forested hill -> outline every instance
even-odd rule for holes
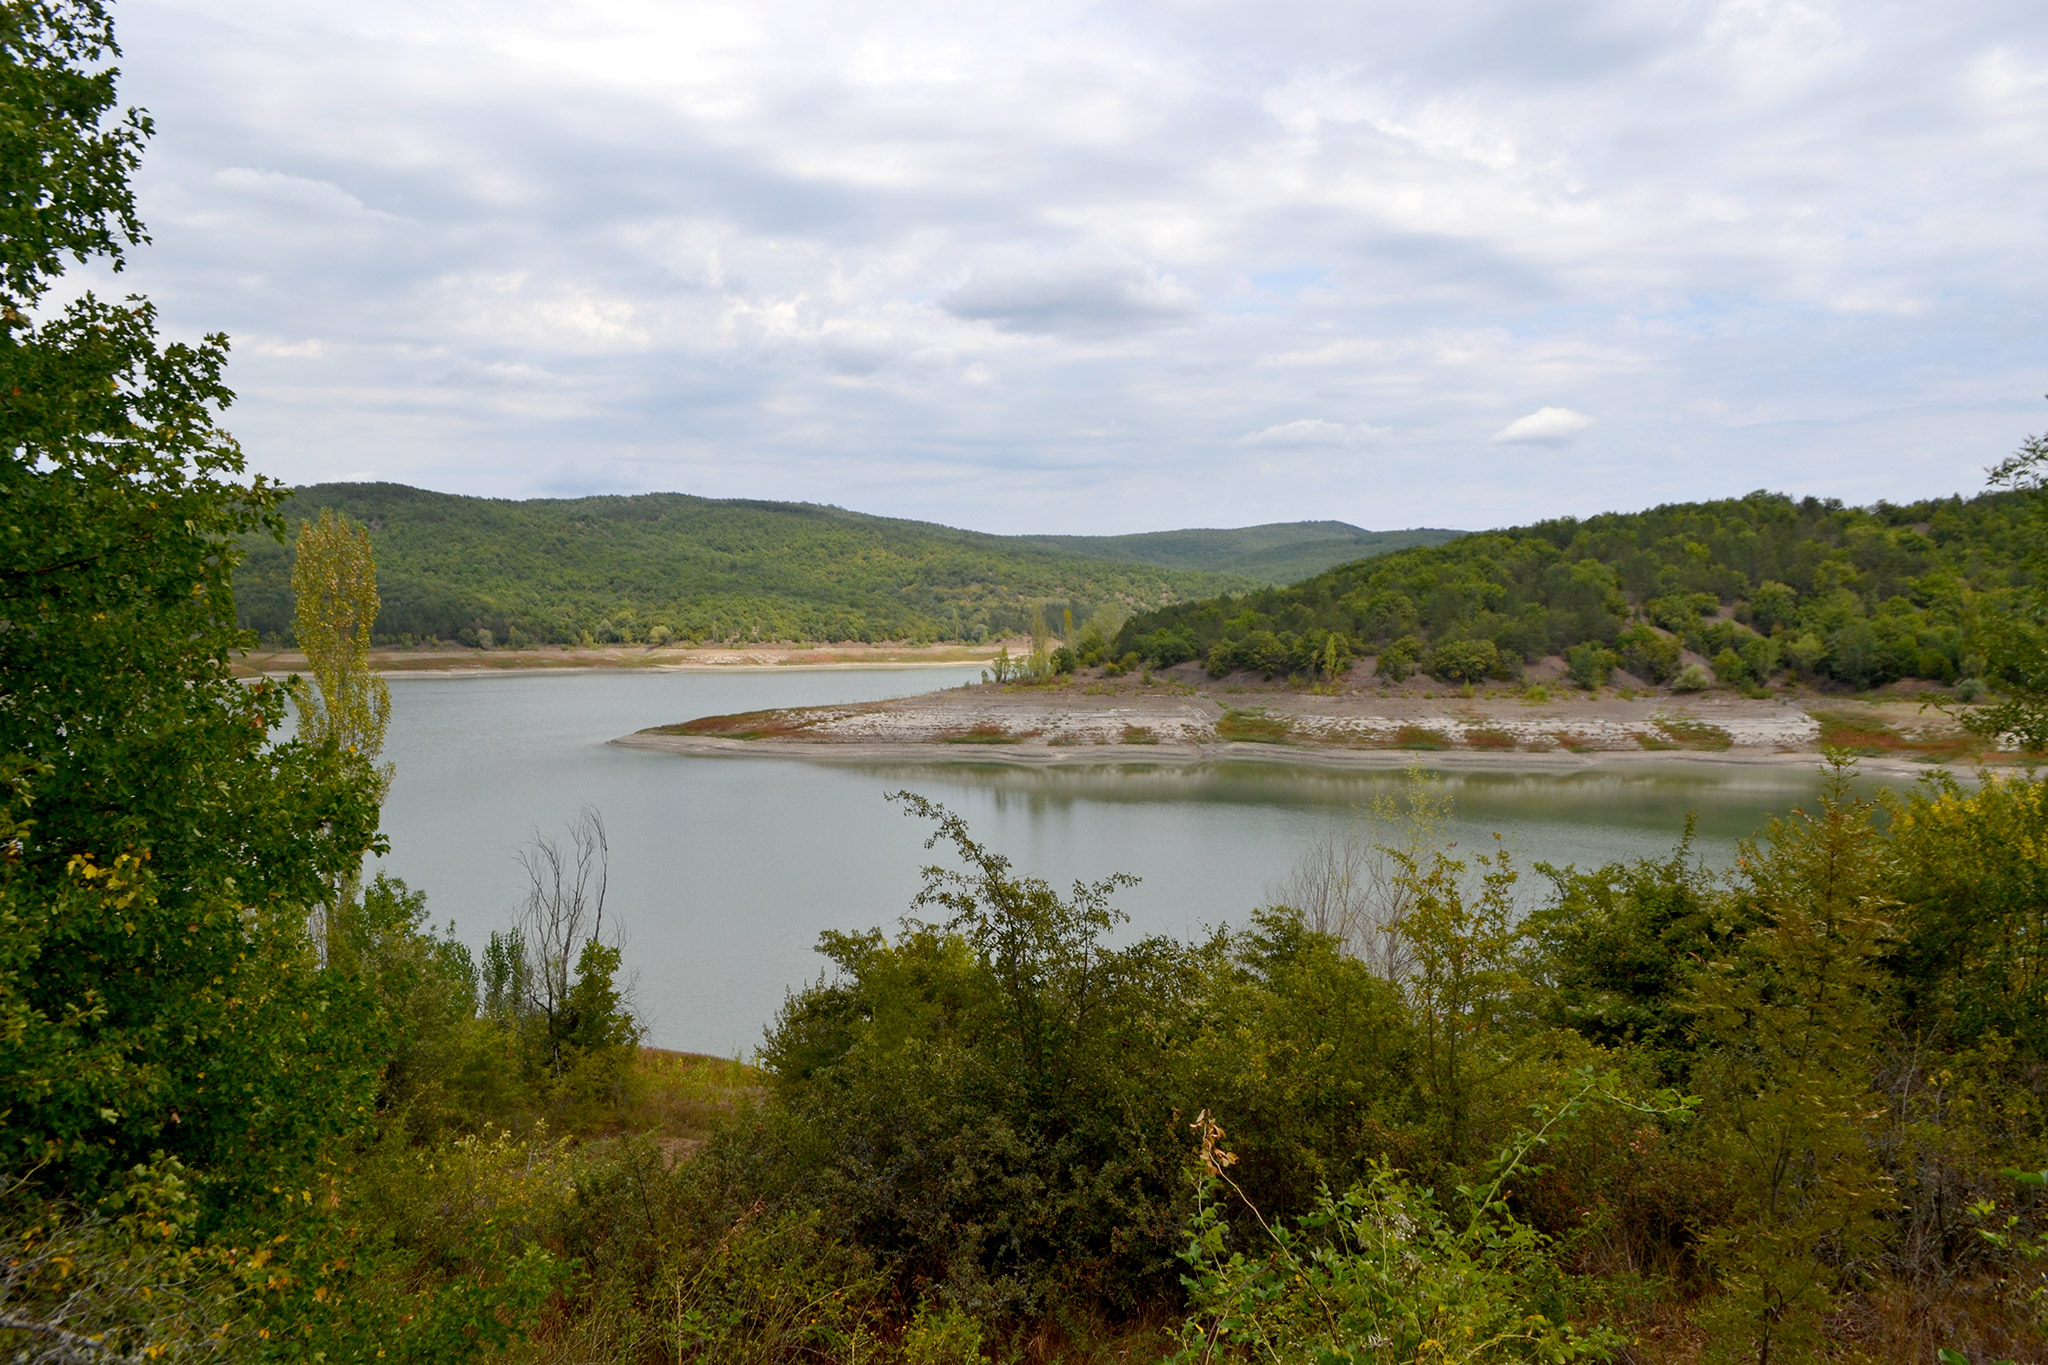
[[[301,488],[283,510],[292,526],[329,506],[367,525],[375,545],[383,604],[375,632],[381,643],[437,638],[475,642],[484,630],[499,644],[715,639],[973,639],[1028,629],[1034,607],[1043,607],[1056,629],[1068,610],[1081,622],[1106,606],[1121,614],[1275,581],[1260,571],[1219,571],[1229,553],[1293,552],[1366,533],[1340,523],[1232,532],[1198,532],[1220,564],[1203,565],[1200,550],[1174,542],[1149,558],[1110,537],[1098,551],[1043,538],[996,536],[806,504],[702,498],[676,494],[514,501],[447,495],[386,483],[336,483]],[[290,549],[258,536],[235,580],[241,622],[268,637],[282,638],[291,627]]]
[[[1031,536],[1036,542],[1102,558],[1243,575],[1277,585],[1291,584],[1345,563],[1414,546],[1443,544],[1464,533],[1454,530],[1427,528],[1374,532],[1335,520],[1268,524],[1236,529],[1192,529],[1117,536]]]
[[[1335,654],[1380,654],[1384,667],[1420,666],[1446,678],[1513,677],[1525,661],[1563,654],[1581,682],[1598,681],[1617,665],[1657,683],[1679,672],[1681,644],[1712,661],[1722,681],[1751,685],[1789,674],[1864,687],[1906,677],[1952,680],[1981,670],[1984,631],[2029,579],[2023,567],[2028,517],[2018,496],[1995,494],[1862,509],[1759,492],[1743,498],[1541,523],[1468,536],[1340,567],[1292,586],[1169,606],[1129,621],[1116,644],[1159,665],[1199,657],[1217,674],[1244,667],[1279,673],[1310,672]]]

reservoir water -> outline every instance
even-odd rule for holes
[[[703,715],[914,694],[978,677],[978,668],[870,671],[600,672],[395,679],[386,755],[397,767],[383,822],[392,847],[382,867],[426,893],[434,919],[474,946],[510,922],[524,887],[514,852],[536,831],[558,837],[584,805],[597,806],[610,834],[609,918],[623,925],[637,1008],[655,1045],[737,1056],[754,1048],[789,988],[815,978],[826,964],[811,949],[820,930],[894,925],[919,887],[927,827],[884,798],[907,788],[960,812],[980,841],[1058,886],[1122,871],[1142,880],[1118,897],[1133,933],[1194,934],[1259,907],[1316,839],[1355,823],[1374,795],[1400,786],[1398,772],[1344,773],[1252,763],[1090,770],[938,765],[823,765],[788,759],[691,757],[608,746],[620,734]],[[1490,846],[1499,831],[1525,867],[1535,860],[1586,865],[1669,853],[1691,812],[1698,816],[1696,852],[1725,866],[1738,840],[1817,791],[1817,776],[1790,770],[1674,766],[1567,774],[1457,772],[1442,779],[1455,804],[1449,835],[1465,849]]]

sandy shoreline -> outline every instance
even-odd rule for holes
[[[371,651],[372,671],[382,678],[467,678],[548,674],[572,671],[718,672],[859,671],[972,667],[986,665],[1003,645],[1028,648],[1028,641],[999,641],[980,646],[844,645],[785,644],[743,647],[619,646],[578,649],[483,650],[459,648],[405,649],[382,648]],[[252,651],[236,660],[236,673],[246,676],[282,677],[307,670],[305,657],[291,650]]]
[[[1367,679],[1340,687],[1306,690],[1242,679],[1217,683],[1185,668],[1151,681],[1080,676],[1049,686],[977,685],[870,703],[782,709],[686,720],[615,739],[622,746],[704,757],[778,757],[828,763],[992,764],[1031,767],[1168,767],[1247,762],[1343,769],[1396,769],[1413,765],[1461,769],[1565,772],[1674,764],[1807,769],[1821,762],[1824,744],[1851,749],[1866,773],[1911,777],[1944,768],[1961,774],[2010,757],[1986,751],[1952,719],[1911,697],[1880,699],[1785,694],[1754,698],[1728,693],[1602,692],[1497,689],[1472,695],[1425,682],[1385,688]]]
[[[1736,752],[1680,751],[1590,754],[1453,751],[1306,749],[1254,743],[1143,746],[1107,745],[1030,748],[987,746],[969,748],[915,743],[807,743],[799,741],[760,742],[698,737],[637,734],[618,737],[611,744],[694,756],[780,759],[861,766],[900,764],[993,765],[1024,767],[1192,767],[1205,764],[1250,762],[1313,768],[1398,771],[1411,767],[1473,771],[1562,773],[1681,766],[1811,770],[1824,759],[1820,751]],[[1915,777],[1940,769],[1968,778],[1970,769],[1942,769],[1943,765],[1875,756],[1859,757],[1858,770],[1873,775]]]

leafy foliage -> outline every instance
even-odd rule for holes
[[[1646,682],[1665,683],[1679,675],[1681,647],[1718,660],[1749,683],[1785,674],[1864,688],[1911,676],[1945,682],[1986,672],[2000,621],[2019,611],[2038,575],[2020,553],[2033,537],[2022,494],[2007,493],[1860,509],[1760,492],[1738,499],[1550,522],[1477,534],[1345,565],[1289,587],[1168,606],[1132,618],[1116,641],[1115,651],[1135,650],[1157,666],[1200,657],[1214,670],[1261,666],[1244,655],[1251,641],[1275,659],[1308,652],[1310,639],[1337,635],[1347,655],[1381,655],[1381,675],[1397,678],[1416,662],[1449,680],[1512,675],[1522,664],[1553,654],[1565,657],[1575,682],[1595,687],[1618,665]]]
[[[808,504],[709,499],[673,494],[514,502],[440,494],[392,484],[331,484],[299,489],[281,510],[306,519],[327,508],[368,529],[379,566],[378,641],[459,640],[465,643],[657,643],[667,640],[975,640],[1024,631],[1034,610],[1070,611],[1083,622],[1104,606],[1126,611],[1250,585],[1252,578],[1086,554],[1031,538],[993,536]],[[268,638],[283,639],[292,626],[291,551],[252,537],[235,583],[241,623]]]

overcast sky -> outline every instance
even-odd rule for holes
[[[660,490],[816,501],[997,531],[1122,531],[1298,519],[1476,527],[1772,488],[1863,502],[1977,490],[1984,470],[2048,417],[2048,7],[2035,0],[1624,0],[1571,3],[797,3],[790,0],[120,0],[125,96],[158,120],[139,190],[153,236],[126,278],[160,303],[170,330],[233,335],[234,428],[257,468],[294,482],[367,477],[504,497]]]

